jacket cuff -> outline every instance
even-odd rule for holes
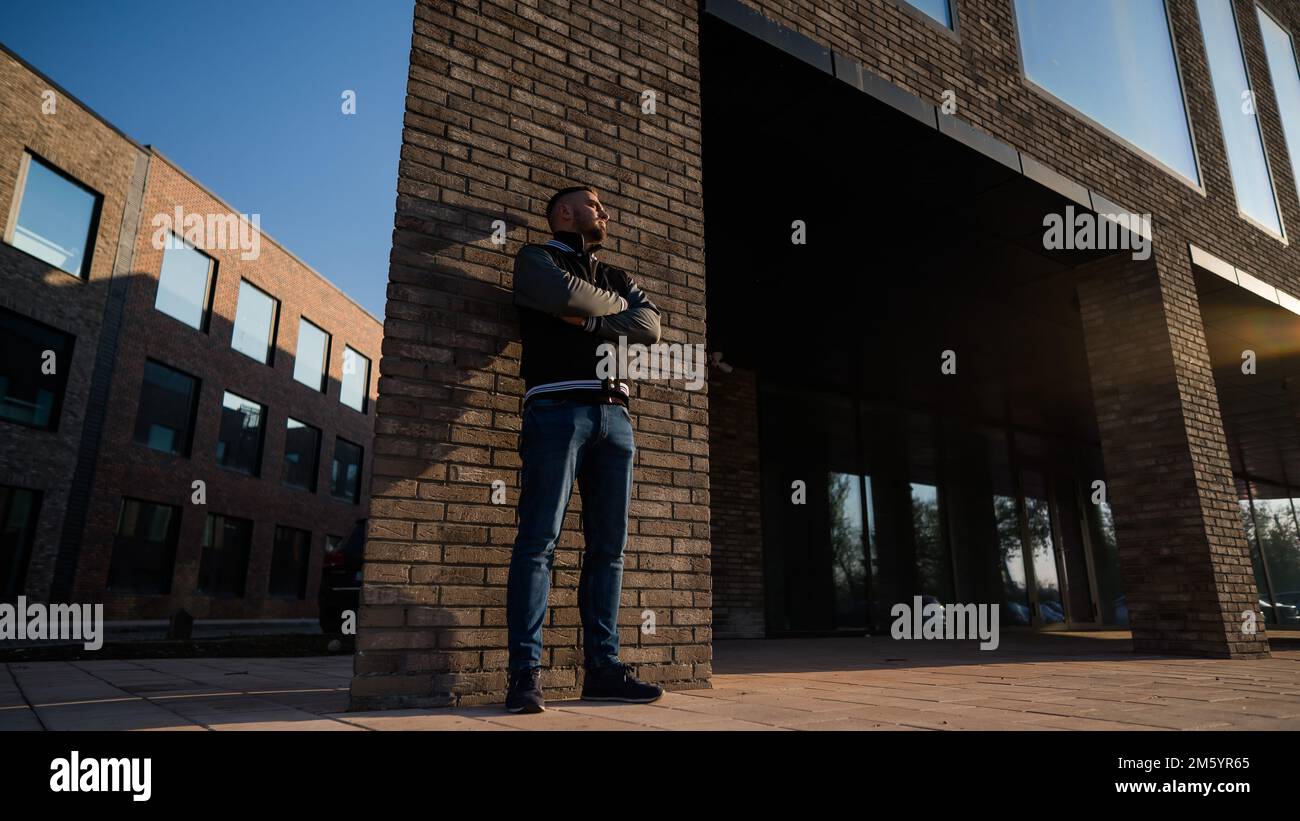
[[[584,324],[584,330],[588,332],[594,332],[598,325],[599,317],[589,317]]]

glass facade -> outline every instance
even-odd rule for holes
[[[265,414],[264,406],[227,391],[224,395],[216,454],[216,462],[224,467],[254,476],[260,473]]]
[[[924,604],[998,604],[1002,624],[1048,629],[1122,624],[1126,615],[1109,508],[1084,494],[1100,478],[1100,454],[1095,446],[903,409],[762,380],[759,395],[764,577],[769,633],[776,635],[827,634],[846,631],[888,634],[893,604],[921,597]]]
[[[206,330],[214,277],[215,261],[174,234],[169,234],[163,258],[155,303],[156,309],[196,329]]]
[[[1257,13],[1275,95],[1293,172],[1293,178],[1300,187],[1300,72],[1297,65],[1293,37],[1260,7],[1257,7]]]
[[[1191,182],[1199,185],[1200,179],[1164,0],[1095,0],[1091,2],[1063,2],[1059,0],[1013,0],[1024,72],[1029,80]]]
[[[328,334],[304,318],[301,317],[294,366],[294,379],[310,387],[314,390],[324,392],[326,388],[326,376],[328,372],[328,366],[330,338]]]
[[[949,0],[903,0],[911,6],[916,8],[943,25],[949,28],[953,28],[953,19]]]
[[[208,514],[205,525],[197,588],[197,592],[207,595],[226,597],[242,597],[245,593],[245,584],[252,538],[253,521],[216,514]]]
[[[1268,230],[1280,236],[1283,232],[1247,70],[1241,47],[1235,15],[1230,0],[1197,0],[1202,32],[1223,133],[1225,148],[1240,212]]]
[[[74,276],[83,277],[88,275],[88,263],[92,250],[100,197],[94,192],[65,176],[29,153],[25,156],[26,174],[22,186],[22,197],[10,244]]]
[[[133,441],[159,451],[175,455],[189,456],[200,391],[200,381],[186,374],[151,360],[146,359]]]
[[[232,340],[232,347],[259,362],[271,365],[275,336],[275,329],[278,310],[278,301],[246,281],[241,281]]]
[[[56,430],[71,363],[74,341],[73,337],[7,309],[0,308],[0,383],[0,420],[47,430]]]
[[[370,366],[370,360],[357,352],[349,346],[345,346],[342,384],[340,392],[340,402],[360,412],[365,413],[368,405],[368,390]]]

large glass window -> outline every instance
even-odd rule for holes
[[[949,28],[953,27],[952,15],[949,0],[904,0],[909,4]]]
[[[8,238],[9,244],[79,278],[88,275],[100,200],[99,195],[69,178],[29,153],[24,158],[25,175],[21,183],[22,197],[12,235]]]
[[[151,360],[146,359],[134,435],[134,441],[162,452],[185,456],[189,455],[200,390],[199,380],[184,373]]]
[[[259,362],[271,364],[275,337],[275,329],[279,302],[247,281],[241,281],[232,340],[232,347]]]
[[[311,535],[309,531],[283,526],[276,527],[269,583],[269,592],[271,596],[303,599],[306,595],[307,575],[310,555]]]
[[[216,462],[224,467],[254,476],[259,475],[262,449],[265,415],[264,406],[227,391],[224,395],[216,455]]]
[[[1024,70],[1028,79],[1178,174],[1199,185],[1200,180],[1164,0],[1095,0],[1091,2],[1063,2],[1059,0],[1014,0]]]
[[[22,488],[0,485],[0,599],[11,599],[24,592],[25,580],[30,559],[41,498],[40,492]]]
[[[361,447],[341,438],[337,438],[331,470],[331,493],[334,497],[347,500],[355,504],[359,502],[359,493],[363,451]]]
[[[353,349],[349,346],[345,346],[343,365],[343,376],[340,397],[342,403],[365,414],[368,404],[368,391],[370,360]]]
[[[73,337],[11,311],[0,308],[0,401],[0,419],[33,427],[52,430],[57,429],[60,409],[72,360]]]
[[[294,379],[318,391],[324,392],[326,388],[326,378],[328,370],[330,335],[304,318],[301,318],[295,358]]]
[[[911,496],[912,528],[915,547],[917,579],[922,594],[944,604],[954,603],[951,564],[942,528],[943,514],[941,510],[939,488],[931,484],[913,482],[909,484]]]
[[[287,418],[286,439],[282,475],[282,480],[284,484],[313,492],[316,490],[321,433],[319,429],[291,418]]]
[[[180,507],[133,499],[123,498],[120,510],[110,567],[109,589],[114,592],[123,592],[149,594],[165,594],[170,592],[180,521]]]
[[[1051,510],[1044,482],[1040,474],[1027,471],[1022,473],[1026,522],[1031,552],[1031,562],[1037,593],[1038,614],[1043,624],[1065,623],[1066,617],[1056,561],[1056,552]]]
[[[1235,16],[1230,0],[1197,0],[1201,26],[1229,164],[1240,212],[1266,229],[1281,236],[1282,228],[1245,62],[1242,53]]]
[[[253,524],[250,520],[209,513],[206,519],[197,587],[197,592],[208,595],[227,597],[240,597],[244,595]]]
[[[1262,7],[1256,7],[1264,45],[1292,168],[1295,184],[1300,188],[1300,75],[1298,71],[1293,39]]]
[[[215,261],[174,234],[169,233],[161,267],[155,305],[157,310],[200,330],[206,330],[214,277]]]
[[[831,531],[831,561],[837,623],[843,625],[865,625],[867,621],[868,570],[867,556],[874,553],[874,515],[871,508],[870,478],[851,474],[831,472],[828,477],[828,495]]]

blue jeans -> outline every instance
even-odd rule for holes
[[[532,399],[524,409],[519,450],[522,462],[517,537],[514,544],[507,585],[508,667],[512,671],[541,665],[543,633],[554,553],[576,477],[582,497],[582,528],[586,544],[579,581],[578,601],[584,636],[584,657],[587,668],[609,665],[619,661],[618,615],[635,449],[631,419],[627,409],[617,404],[586,404],[564,399]]]

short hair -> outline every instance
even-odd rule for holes
[[[579,191],[587,191],[594,194],[595,190],[589,185],[582,184],[564,188],[556,192],[549,200],[546,207],[545,215],[549,225],[552,214],[556,206],[560,200],[567,195]]]

